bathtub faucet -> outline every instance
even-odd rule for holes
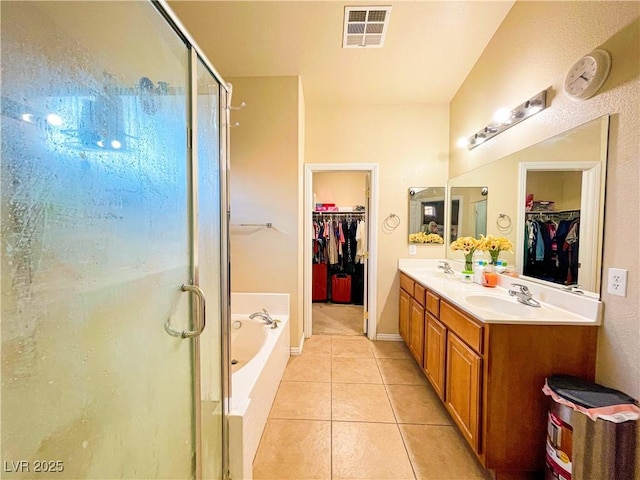
[[[277,324],[281,321],[273,319],[267,311],[267,310],[263,308],[262,311],[253,313],[249,317],[250,319],[254,319],[255,317],[259,317],[263,319],[265,321],[266,325],[271,325],[271,328],[277,328]]]

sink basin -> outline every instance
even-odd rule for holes
[[[538,314],[541,308],[532,307],[521,304],[515,300],[510,298],[503,298],[491,295],[475,294],[465,296],[465,301],[475,307],[501,314],[506,315],[524,317],[529,317]]]

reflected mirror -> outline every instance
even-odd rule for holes
[[[449,180],[450,193],[452,201],[466,189],[481,183],[486,185],[491,193],[491,202],[486,205],[486,234],[507,237],[514,245],[514,253],[502,252],[500,258],[517,267],[519,273],[528,279],[560,288],[578,284],[586,292],[598,293],[600,289],[606,164],[609,116],[604,116],[519,151]],[[464,203],[460,197],[462,214],[456,227],[452,211],[451,231],[461,235],[460,225],[466,225]],[[460,254],[446,249],[448,258],[460,261]]]
[[[454,241],[459,237],[471,236],[477,238],[487,234],[487,209],[488,187],[451,187],[450,207],[451,217],[450,241]]]
[[[416,244],[444,244],[445,211],[445,187],[411,187],[409,191],[409,243]]]

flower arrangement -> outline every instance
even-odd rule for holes
[[[473,273],[473,254],[480,244],[480,240],[470,236],[468,237],[461,237],[452,242],[450,246],[451,250],[456,251],[462,251],[465,256],[465,273]]]
[[[427,234],[424,232],[418,232],[420,233],[409,234],[409,243],[423,243],[440,244],[444,244],[444,240],[440,235],[433,233]]]
[[[501,251],[508,251],[513,253],[513,245],[511,241],[504,237],[494,237],[492,234],[485,237],[482,234],[477,249],[481,251],[488,251],[491,257],[491,264],[496,265]]]

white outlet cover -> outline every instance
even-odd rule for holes
[[[416,255],[417,252],[416,245],[409,245],[409,255]]]
[[[608,268],[607,285],[607,290],[610,294],[619,296],[626,297],[627,274],[628,272],[627,270],[615,268]]]

